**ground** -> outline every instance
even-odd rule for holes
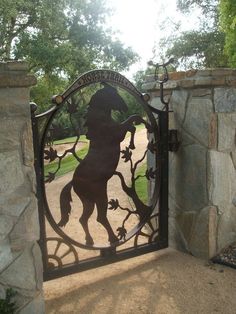
[[[203,260],[170,249],[166,249],[158,252],[152,253],[110,265],[76,274],[44,283],[44,290],[46,302],[46,314],[67,314],[71,313],[96,314],[127,314],[140,313],[151,314],[155,313],[160,314],[209,314],[213,313],[232,314],[236,313],[236,270],[218,265],[212,265]]]
[[[213,313],[232,314],[236,313],[236,270],[217,265],[213,265],[185,254],[169,249],[158,251],[124,261],[43,283],[46,303],[46,314],[67,314],[72,313],[93,314],[122,314],[141,313],[150,314],[154,313],[161,314],[209,314]],[[71,173],[57,180],[49,189],[50,199],[51,204],[56,203],[62,186],[70,180]],[[78,212],[71,221],[70,232],[83,237],[83,232],[78,227]],[[144,150],[145,140],[145,130],[141,130],[136,137],[136,146]],[[110,185],[110,193],[117,197],[119,181],[113,181]],[[128,167],[124,162],[118,167]],[[116,218],[119,213],[115,212]],[[122,168],[122,172],[127,171]],[[92,227],[96,232],[96,227]]]

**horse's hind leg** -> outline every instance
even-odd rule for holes
[[[107,200],[107,196],[106,196],[103,198],[99,199],[96,203],[98,215],[97,217],[97,221],[102,224],[107,231],[108,235],[108,239],[110,243],[113,243],[119,241],[119,240],[116,235],[115,235],[111,226],[107,218],[107,207],[108,203]]]
[[[85,234],[85,240],[87,245],[93,245],[94,243],[93,239],[89,231],[88,225],[88,221],[93,212],[95,204],[93,202],[86,200],[84,200],[82,201],[83,205],[83,212],[79,220],[84,230]]]

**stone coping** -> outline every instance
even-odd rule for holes
[[[28,74],[28,63],[24,61],[7,61],[5,62],[0,62],[0,88],[7,87],[27,87],[31,86],[36,85],[37,81],[34,75],[30,74]]]
[[[171,90],[183,88],[190,88],[222,86],[236,87],[236,69],[222,68],[215,68],[217,69],[194,70],[175,72],[169,73],[169,81],[164,84],[164,90]],[[146,83],[143,84],[142,88],[147,91],[155,90],[159,90],[159,83],[156,82],[153,75],[151,75],[146,77]]]

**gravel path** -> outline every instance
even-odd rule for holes
[[[212,265],[188,255],[169,249],[148,254],[117,263],[54,280],[44,283],[44,292],[46,303],[46,314],[68,314],[72,313],[91,314],[150,314],[154,313],[161,314],[209,314],[213,313],[232,314],[236,313],[236,271],[220,265]],[[59,221],[58,200],[62,187],[72,178],[70,173],[48,185],[47,193],[50,205],[54,208],[55,219]],[[79,239],[83,239],[84,235],[78,222],[81,205],[77,197],[73,194],[73,210],[70,221],[64,232]],[[119,192],[120,184],[118,178],[112,178],[109,183],[109,194],[111,198],[119,198],[124,206],[130,205],[126,196]],[[139,159],[147,143],[144,129],[136,134],[136,142],[135,159]],[[93,233],[99,236],[101,241],[106,241],[106,235],[96,223],[96,214],[90,223]],[[119,165],[119,171],[129,174],[129,165],[122,161]],[[119,218],[118,211],[112,212],[109,218],[114,226]],[[82,257],[86,258],[86,254],[82,252]],[[130,140],[126,139],[124,145]]]
[[[155,253],[148,254],[118,263],[87,271],[44,283],[44,290],[46,302],[46,314],[139,314],[212,314],[216,313],[225,314],[235,314],[236,310],[236,271],[230,268],[217,265],[208,264],[204,261],[182,253],[170,249],[166,249]]]

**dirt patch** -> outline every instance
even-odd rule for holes
[[[156,253],[152,253],[114,264],[80,273],[44,283],[44,291],[46,303],[46,314],[75,314],[79,313],[88,314],[135,314],[139,313],[148,314],[209,314],[213,313],[230,314],[234,314],[236,306],[236,283],[235,278],[236,274],[235,270],[217,265],[209,265],[202,260],[197,259],[193,257],[170,249],[166,249]]]

